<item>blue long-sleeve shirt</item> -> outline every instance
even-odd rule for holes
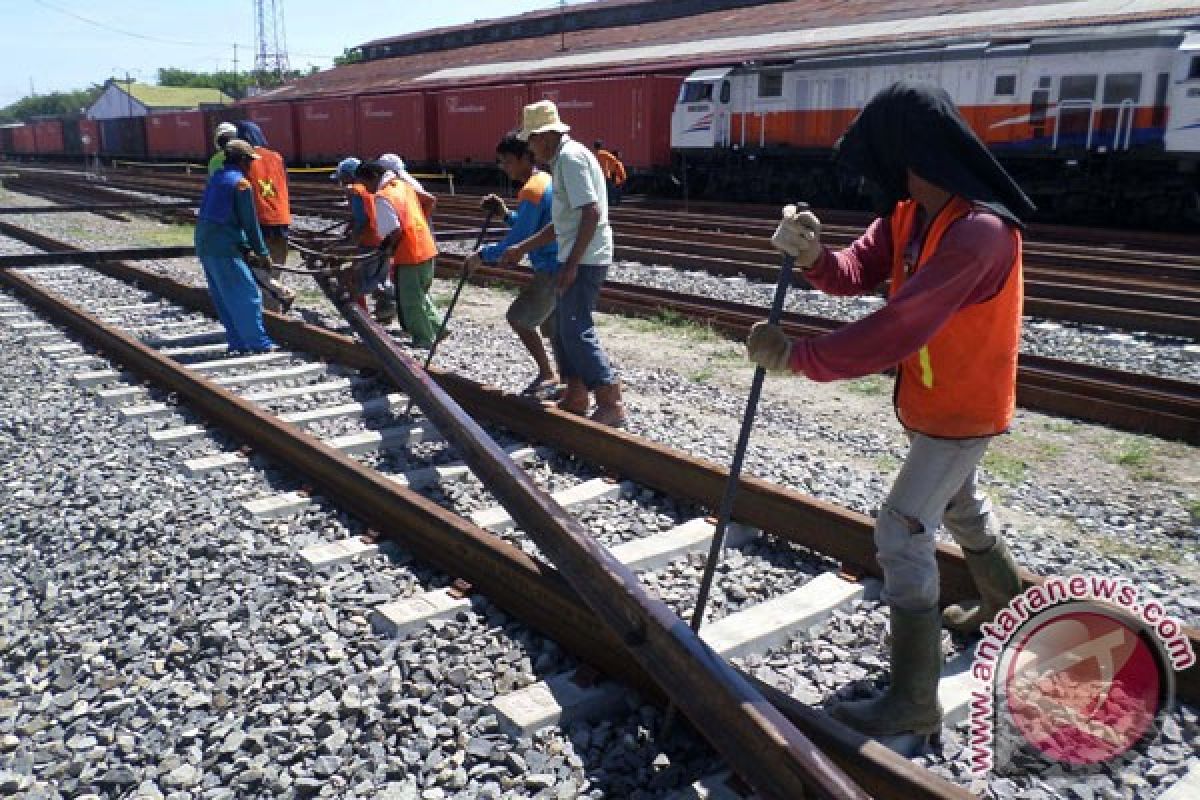
[[[252,187],[240,170],[226,165],[209,179],[201,201],[194,241],[198,255],[241,257],[243,247],[267,257],[268,251],[255,212]]]
[[[510,247],[530,237],[551,223],[553,191],[550,174],[538,171],[534,173],[518,193],[518,206],[516,211],[510,212],[505,222],[511,227],[506,236],[499,243],[483,247],[482,257],[485,262],[496,263]],[[535,272],[554,272],[559,268],[557,243],[553,242],[531,252],[529,256]]]

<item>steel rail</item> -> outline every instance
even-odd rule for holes
[[[642,667],[739,774],[767,796],[784,800],[813,793],[834,798],[866,798],[866,794],[749,683],[681,621],[662,600],[650,594],[631,571],[608,552],[575,518],[544,492],[420,366],[330,278],[317,278],[318,285],[380,362],[385,373],[415,401],[517,523],[531,537],[597,617],[620,640],[622,649]]]
[[[1200,386],[1194,383],[1023,354],[1018,368],[1018,403],[1024,407],[1048,413],[1072,417],[1128,431],[1200,444]],[[765,310],[757,306],[723,301],[648,287],[609,281],[602,287],[599,304],[602,310],[650,317],[667,308],[733,336],[744,337],[752,324],[764,317]],[[790,312],[784,314],[783,327],[792,336],[814,336],[838,329],[844,322]],[[71,251],[69,245],[0,220],[0,232],[38,247],[62,251],[53,256],[59,260]],[[530,279],[528,271],[481,266],[470,278],[481,283],[496,282],[522,284]],[[462,256],[441,254],[438,274],[454,277],[461,268]],[[158,280],[154,272],[127,279]]]
[[[0,283],[7,284],[51,316],[98,346],[107,356],[184,398],[194,410],[272,458],[305,474],[316,486],[378,530],[398,539],[418,557],[455,576],[464,577],[499,605],[549,635],[590,664],[647,692],[660,703],[664,696],[647,671],[620,653],[643,633],[653,637],[653,629],[635,623],[619,634],[604,627],[597,616],[589,612],[558,572],[484,530],[391,481],[180,364],[41,287],[17,271],[0,272]],[[814,730],[817,738],[873,793],[867,796],[827,761],[828,776],[816,787],[819,796],[964,799],[972,795],[771,688],[765,687],[782,712],[753,695],[759,682],[736,671],[709,651],[718,666],[751,694],[729,711],[771,735],[745,758],[750,782],[777,798],[807,797],[798,781],[774,783],[761,770],[765,760],[767,769],[786,769],[797,740],[779,735],[796,725]],[[410,358],[407,367],[416,391],[441,392]],[[708,730],[718,750],[729,751],[731,727]],[[668,684],[687,683],[688,662],[672,666]],[[690,705],[712,705],[712,694],[696,694]],[[376,324],[359,311],[359,332]],[[673,623],[683,624],[666,610]],[[387,339],[381,328],[374,335]],[[825,758],[813,749],[819,763]],[[676,629],[664,633],[677,638]]]
[[[430,376],[476,419],[505,427],[523,437],[571,452],[593,463],[661,491],[716,509],[727,478],[727,469],[640,437],[600,425],[478,383],[466,378],[431,367]],[[875,555],[872,518],[749,476],[742,481],[733,518],[845,563],[852,570],[882,576]],[[379,362],[366,348],[349,337],[269,311],[263,315],[269,332],[279,341],[348,366],[380,370]],[[142,287],[215,318],[215,310],[206,291],[126,263],[105,262],[95,266],[97,271]],[[946,604],[974,598],[975,587],[960,549],[953,544],[937,544],[941,603]],[[1200,662],[1177,674],[1178,697],[1192,703],[1200,702]],[[50,247],[64,249],[63,243],[16,227],[28,243],[48,242]],[[1185,629],[1192,650],[1200,654],[1200,629]],[[1046,578],[1022,569],[1025,586],[1041,585]],[[7,233],[14,227],[0,222],[0,232]]]

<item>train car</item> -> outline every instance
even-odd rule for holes
[[[83,156],[94,155],[99,152],[100,140],[98,123],[94,120],[76,118],[63,120],[63,128],[64,150],[67,155]]]
[[[46,119],[36,121],[32,123],[35,146],[35,151],[38,155],[49,156],[59,156],[65,153],[63,133],[63,123],[61,119]]]
[[[146,130],[144,118],[139,116],[99,120],[100,140],[100,155],[111,159],[145,160],[148,156],[146,140]]]
[[[146,141],[147,151],[150,158],[167,160],[180,159],[206,160],[209,148],[204,115],[199,111],[154,113],[145,117]]]
[[[437,127],[437,105],[432,95],[416,92],[407,93],[367,95],[355,98],[356,142],[354,151],[359,157],[369,159],[388,152],[398,153],[410,165],[431,165],[439,161]]]
[[[529,101],[528,84],[516,83],[496,86],[439,91],[434,94],[437,114],[437,134],[439,159],[445,164],[493,167],[495,160],[495,146],[504,134],[519,127],[522,109]]]
[[[356,143],[356,125],[355,100],[351,97],[295,102],[294,118],[299,140],[298,161],[310,164],[325,164],[332,163],[354,152]]]
[[[9,124],[5,125],[0,125],[0,156],[9,157],[15,155],[16,152],[14,142],[14,130],[21,125],[18,124]]]
[[[252,104],[245,107],[245,119],[257,123],[264,133],[270,148],[278,152],[286,162],[296,162],[299,152],[299,143],[294,122],[294,103],[264,103],[262,104]]]
[[[37,152],[33,126],[29,124],[24,124],[13,129],[13,150],[14,154],[32,156]]]
[[[548,99],[556,103],[563,118],[571,126],[573,137],[589,146],[597,139],[603,140],[607,149],[620,151],[623,164],[629,169],[645,171],[668,167],[671,162],[671,117],[683,76],[644,75],[633,77],[618,77],[584,80],[559,80],[533,83],[530,90],[531,101]]]
[[[1200,150],[1200,66],[1190,51],[1200,48],[1200,36],[1177,31],[1121,32],[998,43],[958,41],[944,46],[824,55],[777,66],[752,65],[700,70],[689,76],[679,92],[672,121],[672,144],[679,156],[689,159],[694,190],[728,198],[804,198],[823,203],[848,204],[858,192],[830,166],[830,149],[868,99],[885,86],[904,78],[944,87],[973,128],[1021,182],[1047,216],[1062,220],[1103,220],[1114,207],[1128,208],[1148,222],[1182,213],[1197,201],[1194,167],[1194,153]]]

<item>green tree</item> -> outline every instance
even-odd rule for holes
[[[335,66],[342,66],[360,62],[364,60],[363,50],[356,48],[352,48],[346,47],[343,51],[342,55],[334,57],[333,62]]]
[[[91,105],[103,90],[103,86],[93,86],[87,89],[51,93],[26,97],[0,109],[0,124],[8,124],[16,122],[26,122],[37,116],[78,116],[81,111]]]

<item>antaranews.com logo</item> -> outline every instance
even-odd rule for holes
[[[1050,579],[1021,593],[982,628],[971,673],[980,685],[971,695],[969,752],[972,772],[979,777],[1029,758],[1084,769],[1113,761],[1158,734],[1158,718],[1173,705],[1174,673],[1191,667],[1197,660],[1183,626],[1155,601],[1141,602],[1137,587],[1123,579],[1079,575]]]

